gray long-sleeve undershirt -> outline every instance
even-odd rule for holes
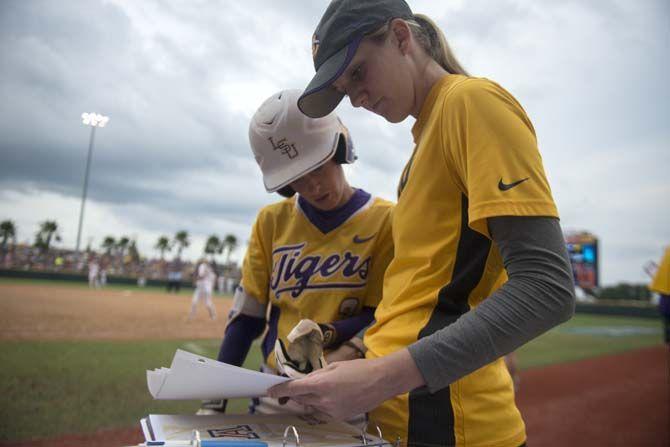
[[[504,217],[489,218],[488,224],[491,237],[499,249],[509,278],[507,282],[477,307],[463,315],[454,323],[410,345],[408,349],[425,380],[429,391],[433,393],[502,356],[509,353],[553,327],[569,319],[574,313],[575,300],[570,263],[558,219],[547,217]]]

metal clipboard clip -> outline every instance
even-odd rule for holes
[[[360,437],[362,442],[363,443],[354,447],[382,447],[386,446],[395,447],[400,447],[400,437],[393,443],[383,440],[382,432],[378,425],[375,425],[380,442],[369,442],[367,435],[368,422],[366,422],[361,429]],[[282,447],[301,447],[299,433],[295,426],[290,425],[285,428],[282,441]]]

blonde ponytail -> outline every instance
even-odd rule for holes
[[[463,68],[451,50],[441,29],[428,16],[421,14],[415,14],[411,20],[406,20],[414,36],[428,55],[434,59],[438,64],[448,72],[452,74],[460,74],[469,76],[468,72]]]
[[[448,72],[452,74],[458,74],[469,76],[469,74],[461,65],[450,48],[442,31],[428,16],[421,14],[414,14],[412,19],[402,19],[407,23],[414,37],[421,46],[428,56],[435,60],[438,64]],[[386,39],[391,29],[389,21],[366,37],[379,44],[383,43]]]

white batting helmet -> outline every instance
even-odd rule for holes
[[[352,141],[346,128],[335,114],[331,113],[321,118],[309,118],[298,109],[297,100],[302,92],[296,89],[282,91],[270,97],[261,105],[252,118],[249,129],[249,139],[254,156],[262,172],[265,187],[268,192],[275,192],[334,158],[337,163],[353,163],[356,158]]]

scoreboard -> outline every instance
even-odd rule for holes
[[[598,241],[597,237],[590,233],[586,232],[573,232],[565,235],[566,242],[573,272],[573,278],[575,285],[581,287],[582,289],[589,290],[599,287],[599,264]]]

